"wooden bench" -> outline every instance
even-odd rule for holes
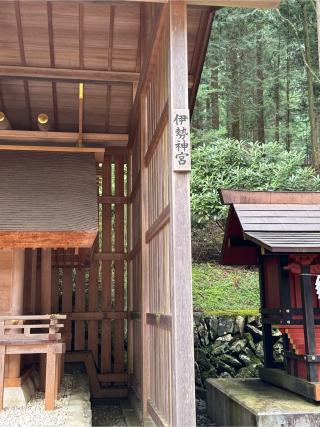
[[[46,354],[45,402],[45,410],[51,410],[55,409],[55,404],[60,384],[61,360],[61,356],[65,351],[65,343],[61,342],[61,333],[58,331],[65,325],[59,321],[66,319],[66,315],[47,314],[47,315],[13,316],[0,316],[0,410],[4,409],[3,408],[4,378],[5,370],[5,356],[10,355],[33,354]]]

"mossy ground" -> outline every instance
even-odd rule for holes
[[[194,310],[217,315],[258,315],[260,306],[259,299],[259,286],[258,271],[254,269],[248,269],[241,267],[230,267],[222,266],[216,263],[203,263],[199,264],[193,264],[193,296]]]

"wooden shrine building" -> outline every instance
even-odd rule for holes
[[[84,362],[89,376],[92,395],[96,397],[129,397],[142,421],[150,417],[158,425],[195,426],[191,276],[189,177],[191,165],[189,119],[194,106],[214,14],[219,6],[252,7],[278,7],[279,0],[142,0],[21,1],[1,0],[0,16],[0,315],[29,316],[60,313],[67,316],[62,334],[67,350],[65,361]],[[14,371],[6,369],[5,386],[22,381],[28,358],[14,360]]]
[[[260,375],[263,380],[288,389],[304,396],[310,400],[320,401],[320,193],[258,192],[222,190],[223,203],[231,205],[227,222],[222,259],[223,263],[231,265],[259,265],[260,277],[261,307],[265,359],[264,368],[260,368]],[[279,328],[283,335],[284,351],[284,364],[276,362],[273,357],[272,328]]]

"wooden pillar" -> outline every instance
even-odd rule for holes
[[[23,299],[24,277],[25,253],[25,249],[4,249],[0,251],[0,278],[1,286],[0,313],[3,315],[19,315],[23,314]],[[9,378],[16,378],[20,376],[20,365],[21,355],[11,355],[7,357],[6,366],[6,372],[5,376]]]
[[[310,274],[310,265],[302,265],[301,286],[302,307],[303,317],[304,330],[305,346],[305,351],[307,358],[306,365],[307,363],[307,380],[313,382],[318,382],[317,368],[316,364],[308,361],[308,357],[315,356],[316,352],[316,342],[315,337],[314,318],[313,295],[313,287]]]
[[[140,214],[141,246],[141,258],[142,262],[141,269],[141,332],[142,358],[141,362],[143,367],[142,372],[142,413],[143,419],[147,414],[147,402],[149,394],[149,330],[146,321],[146,313],[148,312],[149,300],[149,253],[145,238],[146,232],[148,228],[148,186],[147,181],[148,177],[147,170],[144,163],[144,158],[146,150],[146,135],[148,123],[147,116],[147,106],[145,94],[142,94],[141,99],[141,107],[140,111],[141,117],[140,161],[141,173],[141,210]]]
[[[289,324],[291,316],[291,305],[290,288],[289,275],[288,271],[283,268],[288,265],[289,262],[287,254],[279,257],[279,283],[280,299],[280,303],[282,315],[282,319],[285,324]],[[287,359],[286,354],[289,350],[289,340],[287,334],[283,334],[284,363],[283,366],[286,372],[289,374],[290,369],[290,360]],[[273,340],[271,343],[271,351],[273,351]]]
[[[52,270],[51,249],[43,248],[41,251],[41,314],[51,314],[52,306],[52,294],[51,290],[52,282]],[[40,389],[45,391],[46,377],[46,360],[48,356],[41,354],[40,357]]]
[[[267,368],[273,368],[273,361],[272,334],[272,325],[264,322],[263,316],[262,319],[262,330],[263,334],[264,354],[264,366]],[[259,275],[260,299],[261,313],[266,308],[265,295],[264,267],[264,257],[260,255],[259,262]]]
[[[174,121],[178,111],[188,115],[188,74],[187,51],[187,3],[182,0],[177,1],[173,0],[169,2],[170,15],[169,34],[170,41],[169,52],[169,115],[170,149],[171,165],[169,165],[170,183],[170,266],[171,292],[172,326],[172,392],[173,416],[172,425],[179,427],[196,425],[195,414],[194,354],[193,339],[193,323],[191,265],[191,240],[190,197],[189,193],[190,185],[190,152],[185,165],[179,170],[176,166],[176,144],[174,130]]]
[[[41,314],[51,314],[52,306],[52,297],[51,288],[52,282],[51,273],[52,270],[51,265],[51,249],[41,249]]]

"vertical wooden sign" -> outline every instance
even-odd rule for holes
[[[191,171],[191,160],[190,137],[190,120],[189,109],[175,109],[173,110],[171,127],[172,131],[173,151],[173,170],[176,172],[180,172]]]

